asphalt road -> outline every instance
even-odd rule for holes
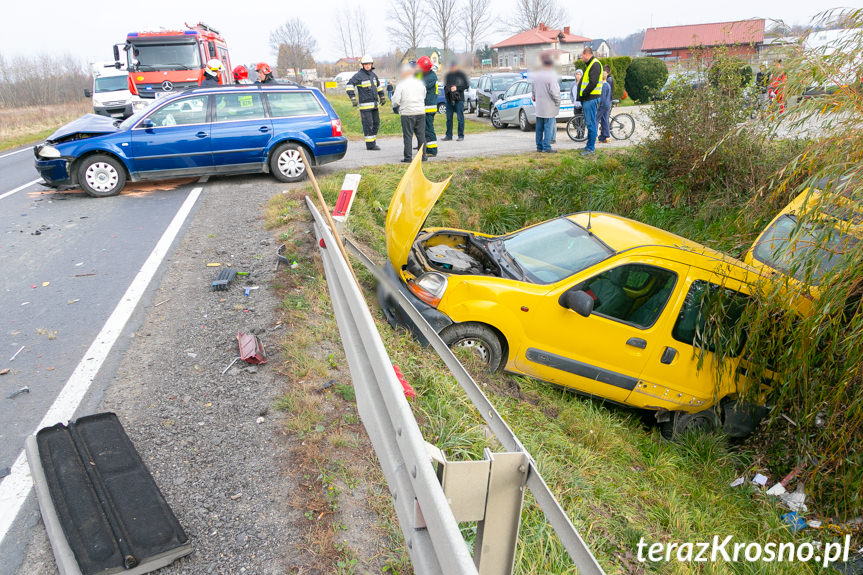
[[[113,374],[120,357],[141,318],[153,287],[158,284],[160,262],[156,262],[154,282],[135,279],[196,184],[189,180],[157,186],[142,186],[114,198],[92,199],[79,192],[57,192],[38,185],[30,150],[0,154],[0,365],[0,370],[10,369],[0,377],[0,477],[0,551],[0,572],[6,572],[7,561],[14,563],[25,534],[39,516],[32,493],[21,508],[22,489],[13,489],[16,477],[15,465],[26,439],[52,414],[86,414],[96,405]],[[103,328],[123,300],[130,300],[129,288],[134,279],[143,289],[139,301],[127,301],[123,306],[133,313],[122,322],[114,316],[112,326],[120,332],[113,346]],[[9,526],[10,515],[21,507],[17,520]],[[26,387],[30,391],[8,398],[16,391]],[[58,400],[63,387],[71,389]],[[98,335],[102,341],[92,348]],[[97,356],[104,351],[104,361]]]

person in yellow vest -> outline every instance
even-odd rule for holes
[[[588,135],[587,144],[582,154],[594,154],[597,135],[597,112],[598,102],[602,92],[602,82],[601,78],[602,64],[595,58],[591,47],[585,46],[580,59],[587,65],[579,85],[578,100],[581,104]]]
[[[381,149],[377,144],[376,139],[380,124],[378,104],[384,105],[386,101],[384,89],[374,71],[374,64],[372,56],[366,55],[360,59],[361,68],[346,84],[346,91],[355,107],[359,108],[364,136],[367,149],[377,151]]]

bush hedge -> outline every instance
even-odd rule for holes
[[[640,57],[634,59],[629,66],[626,78],[625,88],[630,98],[643,103],[651,101],[662,89],[668,77],[668,71],[664,62],[655,57]]]

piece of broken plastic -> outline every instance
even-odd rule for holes
[[[752,483],[759,486],[763,486],[767,484],[768,479],[765,475],[758,473],[756,473],[756,474],[752,480]]]
[[[807,511],[807,507],[805,503],[806,497],[803,484],[800,482],[794,492],[790,492],[779,495],[780,499],[785,506],[792,512],[803,511],[803,512]]]
[[[405,396],[409,398],[416,398],[416,392],[408,382],[398,366],[394,365],[393,368],[396,375],[403,389]]]
[[[745,477],[741,476],[736,479],[730,483],[731,488],[732,487],[737,487],[741,485],[745,482]]]
[[[258,337],[250,333],[244,332],[238,332],[237,337],[240,358],[247,363],[256,364],[263,364],[267,363],[268,359],[264,345]]]
[[[777,483],[767,490],[765,494],[772,496],[780,496],[788,492],[781,483]]]
[[[801,517],[800,517],[796,511],[792,511],[781,516],[781,517],[791,528],[792,532],[796,532],[806,528],[807,524],[805,520]]]

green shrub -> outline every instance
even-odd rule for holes
[[[625,87],[629,97],[640,102],[645,103],[650,101],[659,94],[665,84],[668,77],[668,71],[665,63],[655,57],[640,57],[632,60],[626,75]]]

